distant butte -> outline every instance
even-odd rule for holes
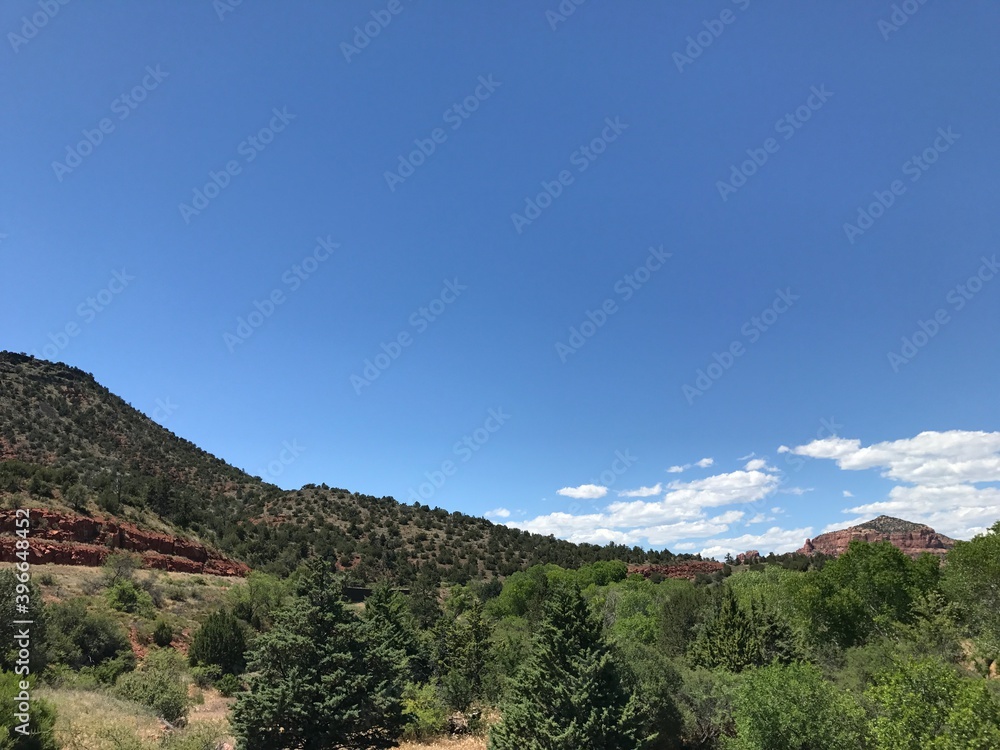
[[[956,541],[938,533],[931,527],[884,515],[864,523],[841,530],[820,535],[813,539],[807,539],[804,545],[798,550],[799,554],[813,555],[819,553],[832,556],[838,556],[846,551],[851,541],[856,540],[870,542],[888,541],[909,556],[914,558],[924,553],[942,556],[955,546]]]

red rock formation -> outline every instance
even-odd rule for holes
[[[736,564],[741,565],[751,565],[760,562],[760,553],[756,550],[750,550],[738,554],[735,559]]]
[[[693,581],[698,574],[711,574],[723,570],[723,564],[715,561],[702,561],[693,560],[665,565],[637,565],[629,566],[629,574],[638,573],[649,579],[655,572],[666,578],[685,578]]]
[[[955,544],[955,540],[937,533],[931,527],[882,516],[870,522],[838,531],[830,532],[808,540],[798,551],[799,554],[812,555],[818,553],[834,556],[838,556],[846,551],[851,541],[858,540],[868,542],[888,541],[909,556],[915,558],[924,553],[944,556]]]
[[[172,571],[231,576],[245,576],[250,568],[243,563],[229,559],[200,543],[157,532],[142,530],[132,524],[112,520],[59,513],[40,509],[31,511],[30,550],[29,562],[36,564],[48,563],[70,565],[99,566],[109,554],[117,550],[126,550],[140,553],[147,567]],[[15,561],[15,510],[0,511],[0,561],[8,562]]]

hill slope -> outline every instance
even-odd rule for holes
[[[826,533],[812,539],[808,539],[798,553],[810,555],[818,553],[834,556],[841,554],[846,550],[851,541],[858,540],[871,542],[888,541],[912,557],[916,557],[923,553],[945,555],[955,544],[955,540],[938,533],[928,526],[884,515],[872,520],[843,530]]]
[[[632,563],[667,563],[675,557],[668,552],[652,552],[615,545],[578,545],[493,524],[487,520],[424,505],[402,505],[390,497],[376,498],[322,485],[287,492],[251,476],[163,428],[97,383],[93,376],[78,369],[17,354],[0,351],[0,495],[6,508],[22,505],[101,516],[105,520],[185,537],[217,548],[256,567],[287,573],[311,553],[335,559],[361,581],[386,576],[407,583],[422,574],[461,582],[480,575],[506,575],[536,563],[550,562],[569,567],[600,559],[618,559]]]

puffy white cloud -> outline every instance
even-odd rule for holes
[[[701,459],[695,463],[695,466],[702,468],[706,468],[711,467],[714,463],[714,459],[710,457],[706,457]]]
[[[766,459],[754,458],[747,462],[744,468],[749,471],[767,469],[769,468]]]
[[[691,466],[689,465],[691,464],[683,466],[679,465],[670,466],[667,470],[668,473],[681,473]]]
[[[747,534],[738,537],[711,539],[700,543],[706,545],[700,550],[700,554],[706,557],[721,558],[727,553],[734,555],[750,549],[756,549],[764,553],[772,551],[780,553],[793,551],[801,547],[805,540],[812,535],[812,527],[808,527],[793,529],[783,529],[779,527],[772,527],[762,534],[757,535]],[[691,545],[688,549],[694,549],[697,545]]]
[[[557,490],[557,494],[576,499],[598,499],[605,496],[608,491],[608,487],[589,484],[585,484],[577,487],[565,487]]]
[[[947,535],[968,538],[982,531],[1000,517],[1000,487],[978,487],[974,485],[1000,482],[1000,432],[950,430],[943,432],[925,431],[912,438],[881,442],[863,448],[860,440],[831,437],[791,449],[795,454],[834,460],[841,469],[852,471],[878,469],[883,477],[903,483],[892,488],[887,500],[855,506],[844,512],[859,515],[861,520],[884,514],[926,524]],[[827,531],[853,525],[854,521],[831,524]],[[852,493],[845,491],[843,497],[853,497]]]
[[[878,443],[863,448],[860,440],[835,437],[822,439],[792,449],[793,453],[809,457],[834,459],[842,470],[882,469],[882,476],[898,481],[921,485],[949,485],[1000,481],[1000,432],[991,432],[953,430],[944,432],[925,431],[912,438]]]
[[[657,483],[656,485],[648,487],[644,486],[634,490],[619,491],[618,495],[622,497],[648,497],[658,495],[663,491],[662,487],[662,483]]]
[[[662,546],[687,538],[725,533],[731,525],[742,519],[745,514],[743,510],[730,510],[710,518],[704,511],[709,508],[757,502],[774,493],[780,482],[778,475],[759,471],[736,471],[686,482],[676,481],[669,483],[662,498],[655,500],[624,500],[611,503],[600,512],[575,515],[562,511],[508,524],[533,532],[555,536],[577,542],[640,544]]]
[[[502,507],[500,507],[486,512],[485,516],[489,518],[506,518],[510,517],[511,513],[509,509]]]

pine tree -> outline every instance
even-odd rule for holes
[[[209,615],[194,636],[188,655],[192,665],[213,665],[219,667],[222,674],[240,675],[246,667],[246,641],[242,624],[234,615],[224,609]]]
[[[637,750],[647,746],[654,738],[640,736],[643,717],[639,715],[638,702],[627,695],[619,669],[596,621],[592,618],[578,589],[560,586],[552,590],[543,610],[543,619],[525,662],[514,681],[502,713],[502,721],[491,731],[488,747],[492,750]]]
[[[404,724],[401,699],[404,656],[379,637],[382,625],[377,618],[361,621],[347,608],[342,593],[342,585],[326,562],[312,561],[298,583],[297,596],[276,614],[273,629],[259,636],[249,662],[249,691],[240,695],[234,708],[232,723],[243,747],[255,750],[326,750],[330,748],[380,749],[394,747]]]
[[[740,672],[750,667],[763,665],[764,655],[759,633],[751,615],[739,605],[732,591],[727,587],[723,591],[714,616],[705,624],[691,648],[691,659],[694,664],[712,669],[722,668],[732,672]]]

